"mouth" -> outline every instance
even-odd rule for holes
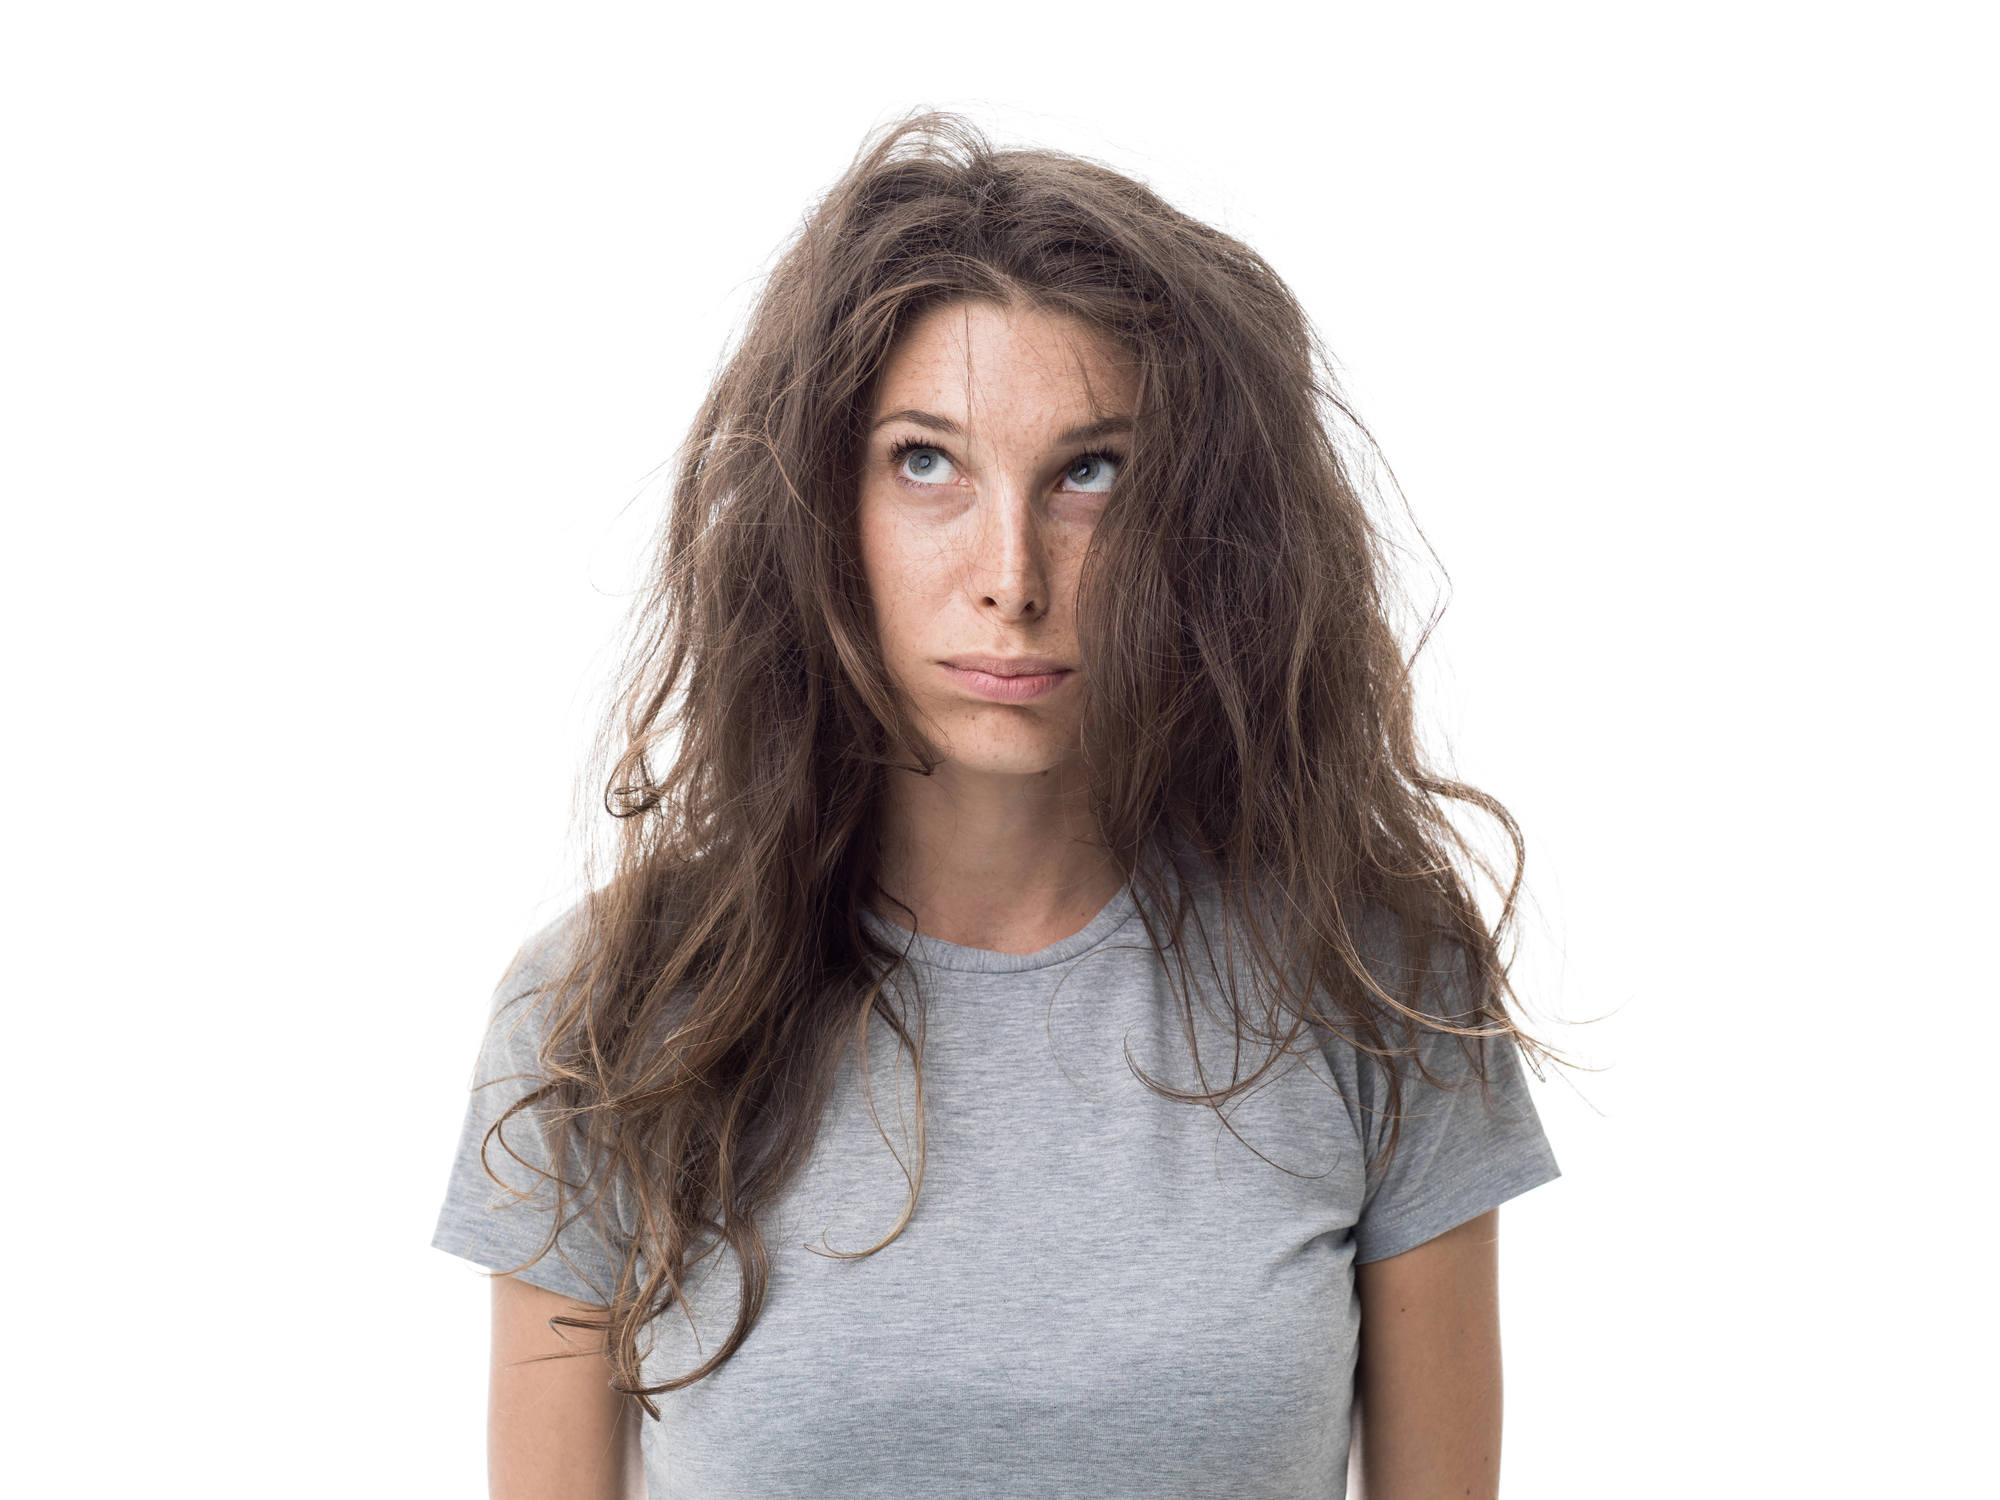
[[[938,663],[958,686],[979,697],[997,703],[1022,703],[1043,697],[1057,690],[1077,674],[1074,670],[1050,659],[1025,657],[1008,658],[964,655]]]

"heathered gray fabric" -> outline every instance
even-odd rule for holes
[[[1212,1110],[1164,1100],[1134,1078],[1127,1057],[1161,1081],[1191,1079],[1180,1011],[1126,893],[1079,934],[1030,956],[1003,955],[904,935],[924,1001],[925,1174],[916,1215],[895,1242],[869,1258],[837,1259],[806,1247],[855,1251],[879,1241],[901,1213],[908,1187],[881,1131],[902,1149],[915,1124],[907,1070],[882,1026],[871,1041],[868,1091],[855,1065],[839,1080],[812,1160],[765,1231],[773,1262],[769,1301],[746,1346],[716,1374],[661,1400],[663,1420],[644,1425],[648,1489],[654,1500],[783,1500],[787,1497],[1336,1497],[1344,1494],[1358,1314],[1352,1265],[1398,1254],[1558,1175],[1511,1051],[1498,1058],[1491,1092],[1406,1085],[1402,1139],[1386,1176],[1366,1172],[1385,1132],[1382,1078],[1353,1048],[1337,1040],[1230,1107],[1228,1129]],[[517,1081],[476,1090],[434,1244],[489,1267],[514,1268],[540,1248],[547,1210],[500,1195],[477,1163],[483,1128],[526,1085]],[[530,991],[558,939],[547,935],[502,987],[477,1074],[480,1081],[533,1072],[537,1028]],[[563,1252],[520,1273],[524,1279],[587,1301],[612,1279],[612,1261],[597,1235],[572,1226]],[[702,1349],[726,1334],[735,1306],[734,1262],[724,1261],[693,1294]],[[699,1362],[686,1320],[659,1322],[648,1374],[663,1379]],[[1226,1031],[1202,1021],[1203,1056],[1228,1074]],[[1439,1038],[1426,1055],[1448,1077],[1464,1073],[1456,1044]],[[496,1151],[491,1159],[513,1185],[532,1190],[535,1179]],[[524,1158],[546,1160],[533,1130],[507,1137]]]

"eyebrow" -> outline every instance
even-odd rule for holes
[[[948,435],[963,436],[963,428],[952,419],[917,409],[904,409],[878,417],[871,426],[870,433],[894,422],[906,422]]]
[[[878,417],[870,428],[871,432],[895,422],[906,422],[949,436],[964,436],[964,428],[950,418],[918,409],[904,409]],[[1136,423],[1130,416],[1118,415],[1109,417],[1070,429],[1057,437],[1056,446],[1086,443],[1108,436],[1132,431]]]

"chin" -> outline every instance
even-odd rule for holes
[[[942,746],[947,762],[962,772],[1000,776],[1037,776],[1053,771],[1077,755],[1078,739],[1074,727],[1065,725],[1054,732],[1021,732],[1030,727],[1017,720],[995,724],[978,722],[988,716],[977,715],[973,722],[948,725],[948,743]]]
[[[1047,774],[1063,765],[1070,757],[1065,753],[1051,753],[1040,756],[996,753],[986,754],[965,754],[955,751],[947,757],[948,763],[965,772],[985,775],[1027,777]]]

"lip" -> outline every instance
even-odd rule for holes
[[[1075,670],[1051,659],[1027,657],[994,657],[963,655],[938,663],[959,687],[981,698],[997,703],[1024,703],[1053,693],[1076,675]]]

